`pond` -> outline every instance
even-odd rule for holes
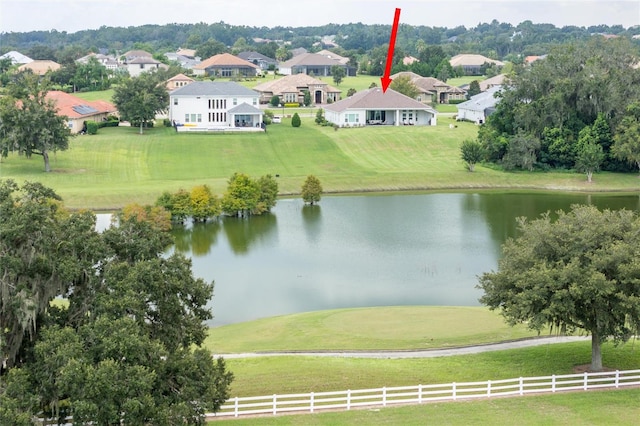
[[[476,287],[478,275],[496,268],[503,242],[516,233],[515,218],[521,216],[534,218],[547,211],[568,210],[574,203],[590,203],[602,208],[639,210],[640,196],[634,195],[545,194],[537,193],[474,193],[470,192],[347,196],[325,196],[319,206],[304,206],[300,199],[280,199],[271,214],[247,219],[225,218],[209,223],[174,227],[173,233],[176,239],[174,250],[192,259],[194,275],[216,283],[211,306],[215,317],[209,325],[216,326],[272,316],[327,309],[400,305],[443,305],[476,306],[481,293]]]

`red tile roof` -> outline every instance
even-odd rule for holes
[[[70,94],[60,91],[49,91],[46,96],[46,98],[53,101],[56,105],[59,114],[72,118],[77,118],[88,117],[99,114],[110,113],[115,113],[117,110],[113,104],[105,101],[87,101]]]

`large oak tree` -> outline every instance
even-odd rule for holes
[[[503,247],[503,256],[497,270],[481,275],[479,287],[485,292],[479,301],[493,309],[499,309],[509,324],[526,323],[531,329],[538,330],[550,326],[559,331],[583,330],[591,334],[592,342],[591,371],[602,370],[601,344],[609,338],[622,343],[640,331],[640,220],[635,213],[627,210],[613,211],[608,210],[600,211],[594,206],[576,206],[568,214],[559,210],[557,220],[553,221],[548,213],[535,220],[518,219],[520,236],[507,240]]]

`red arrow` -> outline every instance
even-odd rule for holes
[[[384,94],[392,81],[390,77],[393,60],[395,44],[398,28],[401,9],[396,7],[395,14],[390,39],[387,58],[386,66],[384,75],[381,78],[381,83]]]

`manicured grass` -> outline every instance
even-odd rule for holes
[[[226,359],[228,367],[235,375],[231,391],[231,397],[257,396],[263,395],[330,391],[425,384],[494,380],[520,377],[545,376],[555,374],[570,374],[574,372],[574,367],[590,363],[591,357],[590,341],[562,344],[553,344],[527,348],[448,357],[403,359],[371,359],[334,357],[282,356]],[[606,367],[623,370],[640,368],[640,352],[634,341],[617,347],[610,343],[603,344],[603,362]]]
[[[90,101],[102,100],[103,101],[112,102],[112,98],[114,93],[114,89],[107,89],[109,90],[98,91],[86,92],[82,92],[74,93],[73,95],[85,100]]]
[[[218,420],[210,424],[254,425],[258,423],[265,426],[276,425],[344,425],[348,424],[367,425],[512,425],[601,425],[606,424],[635,425],[640,417],[640,405],[636,403],[640,398],[640,389],[626,389],[613,391],[597,391],[553,394],[457,402],[437,403],[400,407],[300,415],[231,420]]]
[[[363,128],[334,130],[330,127],[317,126],[311,118],[303,118],[301,128],[292,128],[287,118],[280,124],[268,126],[268,133],[216,134],[192,134],[176,133],[172,128],[156,127],[138,135],[138,130],[130,127],[102,128],[96,136],[85,135],[72,138],[69,150],[51,154],[52,173],[45,174],[41,157],[35,155],[30,159],[12,154],[0,161],[0,177],[37,181],[54,188],[71,208],[115,209],[132,202],[151,203],[165,190],[188,189],[198,184],[208,184],[219,195],[226,189],[227,179],[236,171],[257,177],[267,174],[277,175],[281,195],[298,194],[306,175],[313,174],[319,178],[326,192],[349,192],[406,190],[477,189],[497,188],[596,191],[635,191],[638,187],[637,174],[596,173],[593,184],[588,184],[582,174],[554,172],[506,172],[478,165],[475,173],[468,173],[460,159],[459,146],[462,140],[475,137],[478,127],[470,123],[458,123],[458,128],[450,129],[451,118],[441,117],[437,127],[400,126],[374,126]]]
[[[522,326],[510,328],[499,314],[482,307],[453,307],[403,306],[392,307],[328,310],[275,317],[214,328],[210,329],[204,346],[217,353],[233,353],[271,351],[340,350],[372,350],[429,349],[503,341],[538,335]]]
[[[461,77],[457,77],[448,79],[446,82],[448,85],[453,86],[459,87],[466,84],[470,84],[472,81],[476,80],[479,82],[483,81],[483,80],[487,79],[486,76],[465,76]]]

